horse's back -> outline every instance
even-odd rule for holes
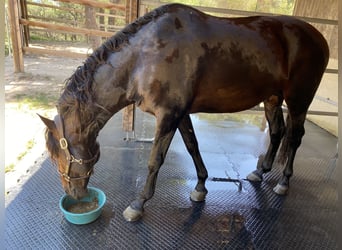
[[[178,4],[172,4],[168,6],[168,11],[145,29],[148,40],[143,41],[141,45],[141,57],[144,58],[146,73],[141,79],[144,84],[149,84],[148,89],[155,94],[163,94],[163,98],[154,98],[168,103],[168,97],[164,92],[156,93],[155,89],[168,90],[169,98],[181,97],[183,103],[191,101],[190,112],[235,112],[250,108],[272,95],[276,95],[285,91],[284,95],[290,95],[294,91],[305,88],[314,94],[326,66],[329,55],[327,43],[321,34],[309,24],[295,18],[286,16],[267,17],[259,16],[240,18],[223,18],[207,15],[191,7]],[[307,77],[313,81],[299,82]],[[300,83],[304,86],[297,88]],[[311,76],[315,75],[316,80]]]

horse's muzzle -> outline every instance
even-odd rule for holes
[[[78,200],[84,197],[88,194],[87,188],[80,188],[70,187],[66,189],[65,188],[65,192],[69,195],[73,197],[73,198]]]

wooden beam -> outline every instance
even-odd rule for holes
[[[36,54],[40,55],[42,54],[55,56],[73,58],[79,59],[83,59],[87,58],[88,55],[85,53],[80,53],[63,50],[56,50],[39,48],[29,47],[24,47],[23,50],[26,53]]]
[[[37,21],[33,21],[24,19],[19,19],[20,24],[32,26],[36,27],[40,27],[53,30],[57,30],[61,31],[77,33],[78,34],[82,34],[96,36],[106,37],[110,37],[114,35],[114,33],[110,32],[103,31],[91,29],[81,28],[77,27],[73,27],[55,24],[41,22]]]
[[[50,5],[52,4],[47,4],[36,2],[27,1],[27,4],[30,5],[39,6],[41,8],[45,7],[47,8],[58,9],[64,11],[79,13],[84,14],[84,10],[73,8],[69,8],[60,6]]]
[[[128,106],[123,110],[123,130],[126,132],[130,132],[134,131],[135,115],[135,106],[136,105],[132,104]],[[127,24],[133,22],[138,16],[139,0],[127,0],[126,3],[126,22]]]
[[[280,14],[269,13],[263,12],[249,11],[230,9],[221,8],[205,6],[190,5],[193,7],[204,12],[215,13],[217,13],[219,16],[223,14],[233,15],[240,16],[254,16],[258,15],[265,16],[275,16]],[[312,23],[316,23],[332,25],[336,25],[338,24],[338,20],[329,19],[317,18],[308,17],[302,16],[298,16],[294,15],[293,17],[304,20],[304,21]],[[155,8],[164,4],[166,3],[158,1],[152,0],[142,0],[140,4],[147,6],[151,6]]]
[[[19,10],[18,1],[16,0],[9,0],[8,3],[8,7],[9,21],[11,28],[11,32],[12,48],[14,64],[14,71],[17,72],[24,72],[23,52],[22,51],[22,39],[21,35],[22,35],[20,28],[19,19]]]
[[[135,113],[135,105],[133,104],[130,105],[124,108],[123,113],[122,122],[123,130],[126,132],[130,132],[134,131],[134,127]]]
[[[116,9],[120,10],[125,11],[125,7],[126,6],[117,4],[101,2],[92,0],[58,0],[56,1],[71,3],[77,4],[86,5],[99,8],[112,9]]]
[[[22,30],[23,34],[22,33],[23,41],[24,46],[28,46],[29,44],[30,37],[29,32],[29,28],[28,26],[24,26]],[[27,3],[26,0],[21,0],[20,3],[21,17],[27,19],[28,19]]]

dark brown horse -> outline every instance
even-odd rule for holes
[[[96,140],[99,132],[112,116],[127,105],[135,103],[141,110],[151,113],[156,117],[156,131],[148,165],[149,172],[143,192],[124,212],[124,216],[128,221],[140,219],[145,202],[153,196],[158,172],[164,160],[171,141],[178,127],[196,167],[198,178],[198,182],[190,198],[195,201],[203,201],[207,193],[205,186],[207,172],[201,157],[189,114],[198,112],[217,113],[243,111],[263,102],[270,130],[270,144],[262,163],[247,179],[260,182],[264,173],[270,171],[281,142],[282,146],[279,154],[285,166],[283,175],[274,191],[279,194],[285,194],[289,186],[289,180],[293,172],[293,162],[304,132],[304,124],[308,107],[312,101],[328,62],[329,54],[327,43],[321,34],[309,24],[291,17],[282,16],[272,17],[259,16],[243,18],[220,18],[207,15],[193,8],[178,4],[172,4],[158,8],[135,21],[102,44],[68,80],[57,105],[58,113],[54,120],[41,117],[47,127],[47,146],[52,158],[57,162],[63,186],[66,192],[77,198],[84,195],[94,165],[99,157],[99,146]],[[288,115],[285,124],[281,107],[284,99],[288,108]]]

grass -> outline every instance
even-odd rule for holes
[[[17,157],[17,161],[19,161],[23,159],[29,152],[34,146],[37,143],[33,140],[35,139],[33,139],[29,140],[26,144],[26,148],[25,151],[21,152]],[[12,163],[6,166],[5,167],[5,173],[7,173],[13,171],[15,167],[15,165],[16,164]]]
[[[15,165],[16,164],[12,163],[6,166],[5,167],[5,173],[7,173],[13,171],[15,167]]]
[[[18,162],[19,161],[22,160],[33,147],[35,144],[35,143],[34,139],[29,140],[26,144],[26,149],[25,151],[20,153],[17,157]]]
[[[45,93],[37,93],[34,95],[21,94],[17,94],[15,98],[18,104],[18,109],[31,109],[29,110],[36,109],[49,109],[54,108],[56,99],[58,99],[54,96],[52,96]]]
[[[27,94],[22,93],[14,96],[12,103],[16,103],[16,109],[25,112],[35,112],[35,110],[39,110],[39,111],[43,116],[45,111],[47,112],[55,107],[56,97],[50,94],[45,93],[41,93]],[[22,153],[21,151],[16,158],[16,162],[9,164],[5,166],[5,174],[14,170],[17,162],[21,161],[30,151],[34,147],[36,142],[33,138],[26,143],[25,149]]]

